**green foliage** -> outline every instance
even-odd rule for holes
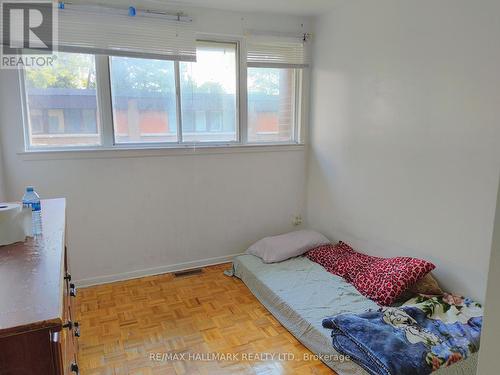
[[[222,94],[224,93],[224,89],[222,85],[220,83],[216,82],[205,82],[197,88],[197,92],[201,93],[216,94]]]
[[[40,67],[31,67],[26,69],[26,80],[28,88],[64,88],[87,89],[95,89],[96,83],[95,63],[93,57],[88,55],[78,54],[58,53],[52,66]]]
[[[279,95],[280,71],[276,69],[272,68],[248,68],[249,86],[249,90],[255,93],[259,93],[269,95]]]
[[[173,61],[118,57],[111,57],[111,78],[113,95],[129,95],[133,93],[142,95],[153,94],[170,94],[175,93],[175,71]],[[91,55],[68,53],[58,53],[57,58],[52,66],[46,67],[31,67],[26,69],[26,80],[28,88],[59,88],[96,89],[96,79],[95,58]],[[182,89],[191,90],[195,92],[215,94],[224,94],[224,87],[218,82],[206,82],[200,85],[193,81],[190,75],[184,72],[182,82]]]
[[[112,68],[111,75],[113,92],[115,95],[128,94],[132,91],[139,92],[164,94],[169,93],[175,93],[174,63],[170,61],[116,57],[111,57],[111,64]]]

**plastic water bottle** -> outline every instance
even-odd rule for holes
[[[41,204],[39,195],[37,194],[32,186],[28,186],[24,195],[22,201],[24,207],[30,207],[32,210],[32,227],[33,235],[41,235],[42,231]]]

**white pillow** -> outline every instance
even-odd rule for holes
[[[300,230],[281,235],[263,238],[252,245],[247,249],[246,253],[260,257],[264,263],[270,263],[279,262],[303,254],[309,250],[322,245],[330,243],[330,242],[324,235],[312,230]]]

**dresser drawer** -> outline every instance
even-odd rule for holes
[[[49,329],[37,330],[0,338],[0,375],[22,375],[45,374],[59,374],[55,371],[58,365],[57,356],[57,346],[50,345],[50,339],[51,335]]]

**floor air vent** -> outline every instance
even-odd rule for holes
[[[176,272],[174,274],[175,277],[183,277],[195,275],[200,274],[203,272],[202,268],[198,268],[196,269],[192,269]]]

